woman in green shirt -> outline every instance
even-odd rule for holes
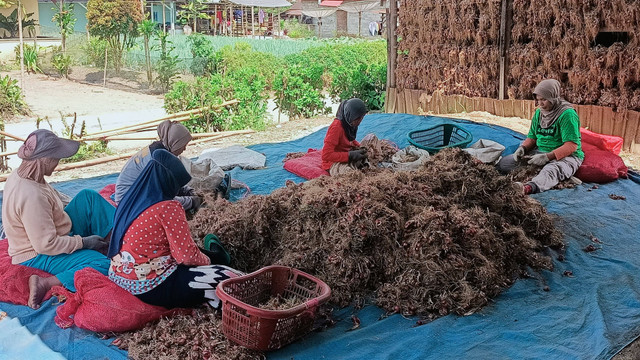
[[[551,189],[560,182],[573,176],[582,163],[584,156],[581,147],[580,122],[577,114],[570,103],[560,97],[560,83],[554,79],[547,79],[539,83],[534,90],[534,94],[538,108],[534,114],[528,136],[513,154],[503,157],[496,166],[500,172],[505,174],[516,168],[519,164],[526,163],[540,166],[541,170],[532,180],[523,185],[523,193],[528,194],[541,192]]]

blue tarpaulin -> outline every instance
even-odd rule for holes
[[[416,319],[406,319],[397,314],[378,321],[383,311],[373,305],[358,311],[361,327],[350,332],[352,308],[337,312],[339,323],[326,331],[313,333],[299,341],[267,356],[273,359],[433,359],[447,358],[486,359],[554,359],[610,358],[640,334],[640,251],[637,238],[640,233],[640,213],[634,210],[640,198],[640,186],[632,180],[620,180],[589,191],[593,184],[583,184],[573,189],[555,190],[533,196],[552,213],[558,215],[557,225],[564,235],[567,248],[564,261],[554,260],[555,271],[544,271],[529,279],[521,279],[478,313],[464,317],[449,315],[422,326],[414,327]],[[71,359],[96,358],[125,358],[125,353],[79,329],[60,330],[53,322],[53,307],[47,302],[41,310],[34,311],[26,307],[0,303],[0,309],[19,319],[31,332],[39,334],[45,345]],[[359,131],[359,140],[368,133],[396,142],[400,148],[409,145],[406,136],[409,131],[425,128],[444,122],[455,122],[474,134],[474,142],[481,138],[496,141],[506,146],[505,154],[512,153],[525,136],[502,127],[437,117],[424,117],[400,114],[371,114],[364,119]],[[282,168],[282,160],[287,153],[321,147],[326,130],[322,129],[304,138],[284,143],[255,145],[250,148],[267,155],[267,168],[263,170],[231,170],[233,178],[248,184],[254,194],[266,194],[284,185],[286,180],[305,181]],[[72,196],[84,188],[99,189],[115,180],[115,174],[88,180],[79,180],[56,184],[56,188]],[[627,200],[612,200],[608,194],[624,195]],[[582,251],[589,244],[599,249],[591,253]],[[240,191],[233,191],[233,197],[241,197]],[[571,271],[574,277],[564,276],[565,271]],[[594,237],[603,243],[592,242]],[[640,179],[635,172],[632,177]]]

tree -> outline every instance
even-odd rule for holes
[[[76,18],[74,12],[74,4],[65,4],[61,2],[61,6],[51,8],[56,12],[52,18],[52,21],[58,25],[60,29],[61,39],[62,52],[65,53],[66,51],[66,39],[68,35],[73,34],[74,30],[74,26],[77,19]]]
[[[155,22],[149,19],[145,19],[138,25],[138,30],[143,37],[144,41],[145,61],[146,68],[148,81],[150,87],[152,83],[152,71],[151,62],[150,49],[149,42],[151,37],[157,32],[157,28]]]
[[[183,21],[187,22],[193,21],[193,32],[197,32],[196,24],[198,18],[207,19],[209,16],[201,11],[205,10],[207,7],[203,4],[203,0],[191,0],[185,5],[181,6],[182,10],[178,11],[178,15]]]
[[[121,70],[122,64],[122,57],[125,51],[132,47],[134,40],[138,35],[138,24],[142,22],[143,18],[142,10],[139,2],[128,0],[89,0],[87,4],[87,14],[88,26],[90,34],[101,38],[107,41],[109,48],[114,60],[114,67],[117,73]]]

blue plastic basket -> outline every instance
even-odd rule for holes
[[[473,138],[472,134],[462,127],[452,124],[443,124],[421,130],[417,130],[409,132],[408,139],[411,144],[419,148],[426,150],[431,153],[435,153],[444,148],[458,147],[463,148],[467,147]]]

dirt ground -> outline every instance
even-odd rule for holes
[[[98,126],[106,128],[114,128],[121,124],[131,124],[157,118],[164,114],[162,96],[154,94],[141,83],[144,79],[143,74],[127,73],[122,77],[110,77],[106,87],[102,86],[102,73],[93,68],[77,68],[70,80],[57,78],[41,74],[27,75],[24,79],[25,98],[31,110],[30,115],[14,119],[7,123],[7,131],[23,137],[35,129],[35,119],[48,117],[54,121],[64,115],[74,114],[88,120],[88,126]],[[214,147],[224,147],[237,144],[245,146],[252,144],[287,141],[307,135],[330,123],[333,116],[291,121],[271,125],[264,131],[193,145],[187,148],[184,155],[188,157],[198,156],[204,149]],[[55,173],[48,180],[52,182],[91,177],[119,172],[126,159],[95,166]],[[468,119],[473,121],[503,126],[524,133],[528,131],[530,119],[498,117],[484,112],[473,112],[447,115],[452,117]],[[619,360],[640,359],[640,341],[635,341],[613,359]],[[623,153],[621,155],[627,165],[640,170],[640,154]],[[137,144],[119,145],[117,152],[125,152],[135,150],[145,145]],[[17,79],[21,78],[18,71],[0,72],[0,76],[8,74]],[[16,148],[20,143],[13,143]],[[0,189],[5,184],[0,183]]]

